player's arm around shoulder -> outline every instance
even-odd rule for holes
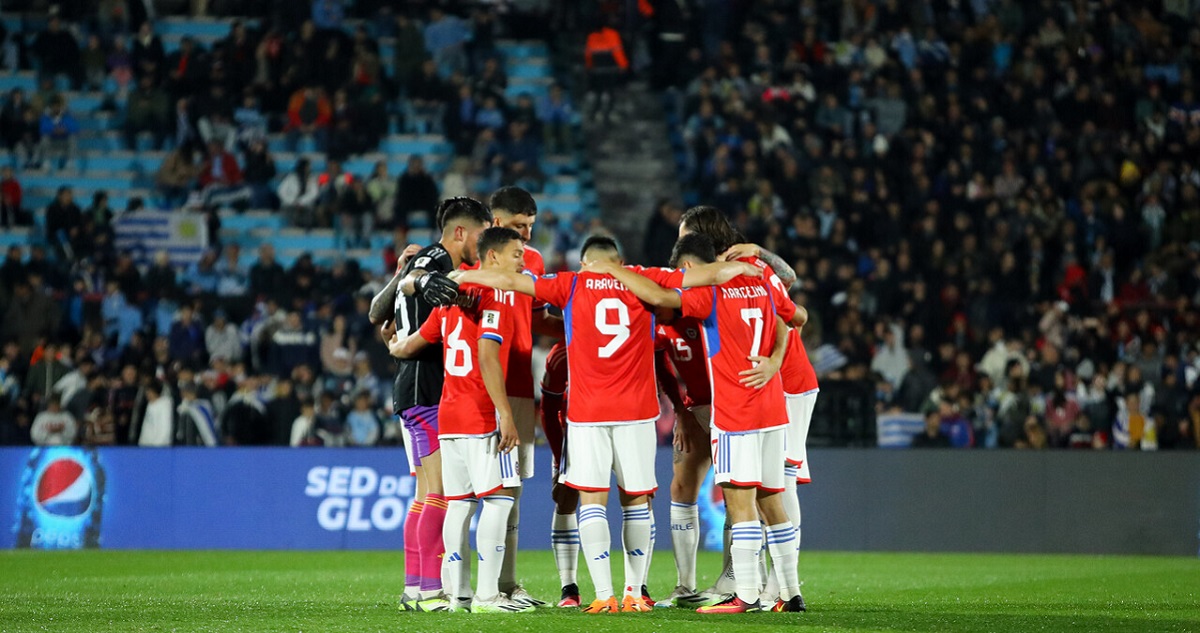
[[[585,271],[612,276],[642,301],[650,305],[658,307],[677,308],[681,306],[679,294],[676,290],[664,288],[654,281],[636,271],[615,263],[605,262],[596,262],[584,268]]]
[[[402,338],[391,328],[391,336],[386,343],[391,356],[401,359],[410,359],[416,357],[426,348],[441,341],[441,320],[443,316],[443,309],[435,309],[417,331]],[[381,330],[387,330],[390,324],[386,324]]]
[[[452,272],[450,278],[460,284],[476,284],[501,290],[518,292],[531,296],[536,296],[536,288],[533,278],[527,274],[493,270],[465,270]]]
[[[689,288],[691,287],[721,285],[739,276],[759,278],[764,274],[761,268],[747,263],[735,261],[726,262],[716,262],[688,268],[684,273],[682,287]]]

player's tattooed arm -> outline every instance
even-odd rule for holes
[[[372,299],[368,315],[371,323],[375,325],[380,325],[392,317],[394,313],[395,300],[397,291],[401,280],[401,276],[398,271],[386,286],[378,293]]]
[[[809,316],[805,307],[797,305],[795,314],[789,323],[793,327],[799,329],[803,327],[807,322]]]
[[[478,351],[481,375],[489,396],[497,410],[498,428],[500,435],[499,450],[506,453],[520,444],[510,403],[506,394],[504,373],[500,358],[501,343],[490,339],[482,338],[478,340]]]
[[[660,286],[655,282],[634,271],[614,263],[604,262],[597,262],[587,266],[585,270],[602,274],[609,274],[620,282],[637,297],[644,302],[656,307],[680,308],[682,304],[679,292],[673,289],[667,289]]]
[[[689,268],[685,270],[684,279],[682,284],[684,288],[704,286],[720,285],[739,276],[756,277],[762,277],[763,271],[756,266],[742,262],[730,261],[728,262],[717,262]]]
[[[781,257],[755,244],[744,243],[732,246],[720,255],[720,259],[726,261],[732,261],[744,258],[751,258],[756,257],[761,259],[774,270],[777,276],[784,285],[790,288],[796,282],[796,275],[794,269]]]
[[[452,272],[450,278],[460,284],[477,284],[501,290],[513,291],[536,297],[536,289],[534,281],[530,276],[524,274],[491,270],[467,270]]]
[[[786,323],[776,315],[776,333],[773,350],[769,357],[753,356],[748,358],[753,364],[751,369],[740,372],[740,383],[756,389],[760,389],[767,384],[778,372],[782,365],[786,351],[788,331]]]

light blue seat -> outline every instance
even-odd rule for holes
[[[35,74],[32,72],[19,72],[17,73],[7,73],[0,76],[0,90],[6,93],[15,88],[21,88],[27,93],[31,93],[37,91],[37,83]]]
[[[231,20],[179,19],[166,19],[159,22],[156,26],[157,32],[161,35],[191,36],[196,39],[211,37],[225,37],[230,33]]]

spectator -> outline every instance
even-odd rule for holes
[[[44,78],[53,78],[61,75],[68,78],[73,89],[78,89],[82,83],[84,78],[80,58],[79,46],[74,36],[65,28],[59,16],[51,15],[47,25],[47,30],[40,33],[33,44],[33,50],[40,63],[40,76]]]
[[[166,73],[165,68],[165,52],[159,36],[155,34],[151,23],[147,21],[142,23],[134,40],[132,52],[132,58],[135,77],[140,78],[146,75],[153,77],[155,85],[160,85]]]
[[[191,305],[185,303],[180,307],[177,317],[171,324],[169,340],[171,358],[181,361],[194,367],[198,366],[205,356],[205,334],[203,326],[196,319]]]
[[[338,219],[335,232],[335,241],[340,245],[344,244],[346,248],[369,248],[368,236],[373,231],[375,208],[364,182],[361,178],[354,178],[348,188],[339,194],[337,203],[338,209]]]
[[[438,203],[438,186],[430,175],[426,172],[423,158],[414,155],[409,158],[406,171],[398,179],[396,188],[395,205],[393,209],[393,227],[410,227],[410,218],[413,213],[419,212],[431,215]]]
[[[73,241],[77,238],[82,220],[82,210],[74,203],[72,190],[68,186],[63,186],[58,189],[55,200],[46,209],[46,239],[54,248],[60,258],[67,258]]]
[[[561,86],[557,83],[552,85],[547,95],[541,98],[537,111],[537,117],[541,124],[546,148],[549,153],[554,154],[564,153],[573,147],[572,128],[575,114],[573,105]]]
[[[320,190],[320,186],[316,175],[311,171],[310,163],[307,158],[299,158],[296,163],[294,170],[288,173],[280,182],[277,191],[283,212],[290,225],[305,228],[312,228],[315,223],[316,215],[315,207]]]
[[[6,149],[13,153],[23,166],[27,166],[39,160],[40,127],[32,106],[27,102],[25,92],[20,88],[14,88],[9,91],[7,99],[0,110],[0,137]]]
[[[323,443],[317,434],[315,409],[312,400],[308,398],[300,401],[300,415],[296,417],[292,424],[289,445],[293,447],[319,445]]]
[[[374,207],[372,212],[374,216],[375,226],[390,227],[392,223],[392,209],[394,208],[397,189],[397,184],[389,176],[386,161],[380,160],[375,163],[373,171],[366,183],[366,190]]]
[[[148,132],[153,138],[152,150],[159,150],[167,134],[168,126],[168,103],[166,94],[153,85],[153,78],[144,75],[139,81],[137,90],[130,95],[126,109],[125,140],[128,148],[137,149],[136,137],[143,132]]]
[[[587,71],[588,89],[585,107],[596,121],[614,121],[614,93],[621,80],[623,74],[629,70],[629,64],[620,35],[611,25],[601,24],[587,36],[585,48],[585,66]]]
[[[651,217],[645,231],[645,238],[643,244],[643,260],[650,266],[668,266],[670,253],[678,237],[678,228],[683,212],[676,203],[668,199],[660,199],[657,205],[656,211]]]
[[[271,429],[265,405],[256,392],[259,382],[257,378],[245,377],[238,382],[236,393],[231,397],[222,417],[221,427],[223,434],[223,443],[227,445],[267,445],[271,438]]]
[[[352,446],[373,446],[378,442],[380,434],[380,426],[378,418],[373,408],[369,392],[359,391],[353,395],[354,407],[348,414],[346,419],[347,435],[347,443]]]
[[[457,16],[447,13],[439,7],[435,6],[430,9],[429,19],[424,31],[425,48],[443,76],[466,70],[466,62],[465,45],[471,38],[470,28],[466,22]]]
[[[160,167],[156,177],[159,192],[163,199],[163,207],[170,209],[182,207],[188,201],[188,196],[200,172],[200,168],[196,163],[194,148],[189,142],[185,142],[169,153]]]
[[[216,413],[210,400],[199,398],[199,386],[193,381],[181,381],[179,386],[181,401],[177,409],[178,422],[175,439],[176,445],[214,447],[219,445]]]
[[[319,339],[316,333],[304,326],[299,312],[289,312],[283,326],[272,335],[271,339],[269,367],[276,376],[288,376],[296,366],[303,364],[314,366],[319,365]]]
[[[86,45],[81,54],[81,75],[84,81],[84,87],[89,90],[95,91],[103,88],[107,74],[107,55],[98,34],[92,34],[88,36]]]
[[[138,439],[138,445],[144,447],[166,447],[171,446],[175,432],[174,423],[175,406],[170,393],[162,381],[155,379],[149,382],[144,390],[146,405],[145,412],[141,420],[140,431],[137,435]]]
[[[0,227],[10,229],[20,224],[25,224],[25,212],[22,206],[23,194],[21,185],[14,175],[12,167],[7,165],[0,168]]]
[[[443,129],[442,120],[445,115],[446,101],[449,95],[447,86],[439,76],[437,62],[427,58],[422,64],[420,70],[411,76],[407,85],[407,98],[403,102],[406,128],[409,132],[424,133],[439,133]]]
[[[260,246],[258,259],[251,267],[249,277],[251,294],[257,298],[269,297],[274,298],[279,297],[284,288],[286,281],[286,276],[282,267],[275,259],[275,248],[267,241]]]
[[[924,414],[924,424],[923,431],[913,437],[911,445],[914,448],[951,448],[951,443],[950,438],[942,429],[941,417],[938,411],[932,410]]]
[[[290,379],[285,378],[276,381],[273,397],[266,405],[266,415],[268,419],[271,431],[271,445],[284,446],[291,444],[291,436],[296,419],[302,415],[302,406],[299,398]]]
[[[395,18],[396,26],[396,33],[394,43],[392,68],[394,80],[401,87],[407,87],[411,78],[417,73],[428,55],[425,49],[424,37],[418,25],[403,11],[398,11]]]
[[[46,409],[36,415],[31,426],[30,434],[33,444],[39,446],[58,446],[78,444],[78,425],[75,418],[68,412],[62,409],[58,398],[49,398]]]
[[[898,336],[894,328],[890,326],[884,326],[882,337],[871,363],[871,370],[880,373],[894,388],[898,389],[909,368],[909,361],[908,356],[901,343],[897,340]]]
[[[205,346],[210,358],[219,358],[231,363],[241,362],[243,356],[241,339],[236,326],[228,321],[226,312],[222,309],[216,309],[213,315],[213,321],[207,328],[204,336]]]
[[[125,93],[134,76],[134,62],[132,54],[128,47],[124,36],[118,35],[113,38],[113,46],[106,59],[106,68],[108,72],[108,76],[117,86],[120,93]]]
[[[253,209],[271,209],[277,206],[270,184],[277,174],[274,158],[268,153],[265,138],[256,138],[247,143],[244,158],[245,166],[244,175],[246,183],[250,190],[250,204]]]
[[[197,48],[195,41],[191,36],[184,36],[180,42],[180,48],[169,55],[165,63],[166,77],[165,87],[174,101],[196,92],[203,83],[208,73],[209,62],[203,52]]]
[[[235,205],[244,209],[251,199],[251,189],[244,184],[244,177],[235,157],[215,140],[208,143],[208,153],[200,169],[198,180],[201,187],[201,204],[208,209]]]
[[[541,191],[545,181],[545,175],[540,168],[540,147],[537,140],[529,134],[529,124],[522,121],[515,121],[508,125],[508,139],[502,145],[501,157],[502,173],[501,184],[506,186],[515,185],[531,191]]]
[[[293,94],[288,105],[285,130],[288,134],[288,143],[290,151],[297,151],[300,137],[306,136],[312,139],[318,149],[325,148],[328,127],[332,117],[332,106],[321,88],[315,85],[308,85]]]
[[[46,112],[42,115],[39,123],[40,141],[40,147],[39,151],[42,158],[51,160],[56,169],[63,169],[76,154],[76,138],[80,131],[80,126],[73,116],[66,110],[65,100],[60,95],[55,95],[51,100]]]
[[[173,132],[172,136],[176,148],[192,145],[198,145],[200,141],[195,112],[193,111],[192,102],[189,98],[181,98],[175,101]]]

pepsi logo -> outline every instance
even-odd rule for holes
[[[46,465],[39,475],[36,484],[36,504],[44,512],[54,516],[66,518],[80,517],[88,511],[92,503],[94,484],[91,472],[75,459],[67,458],[59,458]]]

